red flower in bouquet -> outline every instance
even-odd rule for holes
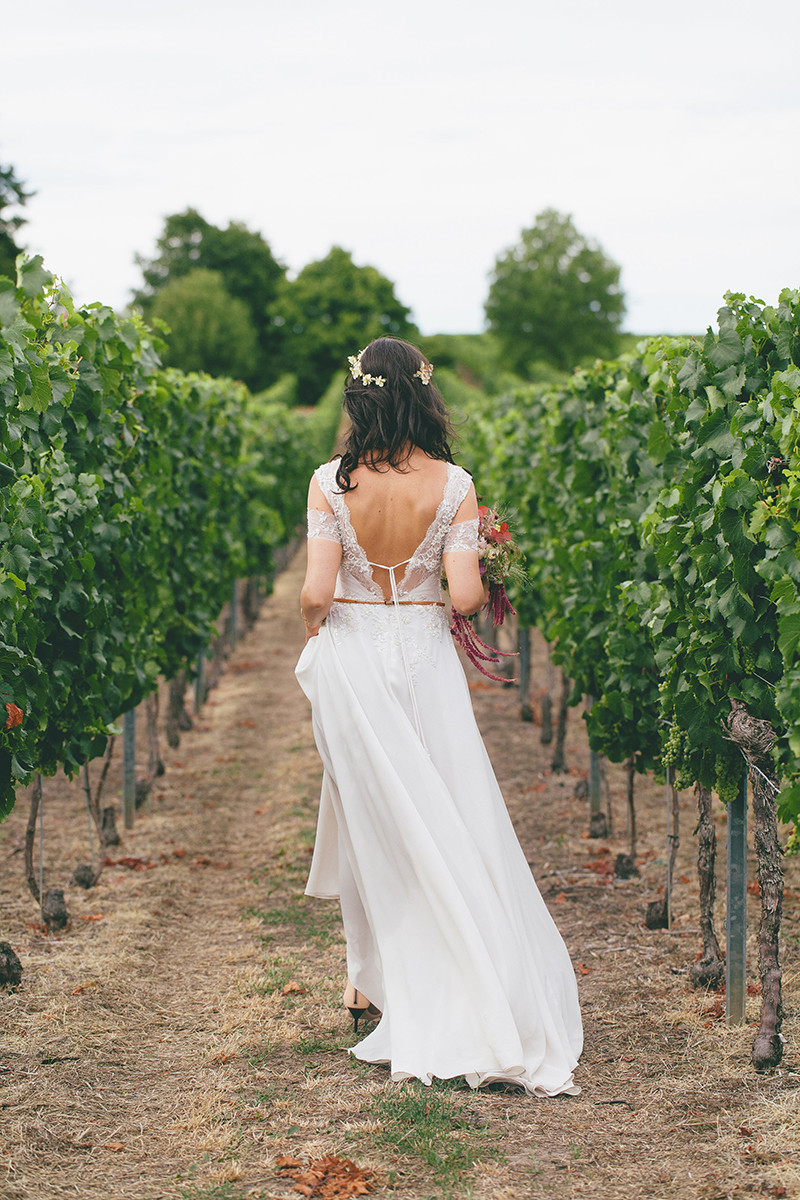
[[[513,540],[507,521],[501,520],[495,508],[479,505],[478,548],[480,572],[489,582],[489,597],[485,609],[491,617],[494,628],[502,625],[507,613],[516,614],[505,591],[506,580],[522,573],[519,563],[523,553]],[[502,677],[489,673],[482,664],[486,663],[499,664],[500,658],[513,656],[488,646],[478,637],[469,618],[454,612],[451,631],[456,641],[462,646],[473,665],[490,678],[506,682]]]
[[[511,534],[506,521],[499,521],[496,511],[481,504],[478,509],[479,515],[479,535],[489,544],[505,543],[511,541]]]

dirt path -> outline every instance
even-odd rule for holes
[[[587,760],[582,722],[573,712],[567,744],[572,773],[553,777],[536,728],[517,721],[515,691],[473,680],[475,707],[524,847],[578,969],[586,1028],[580,1097],[535,1102],[508,1091],[472,1092],[460,1085],[392,1086],[383,1070],[358,1064],[344,1052],[351,1038],[340,1007],[344,951],[336,905],[305,900],[302,893],[312,840],[320,775],[306,702],[291,674],[303,639],[296,608],[303,555],[288,568],[179,751],[166,753],[167,773],[92,893],[67,887],[72,924],[61,938],[43,937],[21,875],[26,801],[0,829],[0,936],[14,944],[26,971],[20,992],[0,994],[0,1196],[10,1199],[213,1200],[298,1195],[274,1169],[281,1154],[307,1161],[340,1154],[372,1172],[376,1195],[406,1198],[471,1195],[480,1200],[554,1196],[727,1198],[800,1195],[800,1115],[798,1111],[798,868],[790,861],[784,947],[788,1050],[781,1070],[757,1076],[748,1065],[753,1028],[728,1029],[719,1018],[719,997],[689,991],[685,969],[698,950],[692,798],[685,796],[674,929],[655,933],[643,929],[643,912],[663,880],[663,797],[652,783],[639,787],[642,878],[613,883],[603,865],[625,846],[621,837],[602,844],[585,838],[586,804],[572,797]],[[75,865],[87,858],[86,825],[78,782],[45,781],[47,884],[64,887]],[[610,769],[617,826],[624,824],[622,771]]]

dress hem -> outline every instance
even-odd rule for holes
[[[510,1067],[504,1070],[483,1072],[455,1072],[449,1075],[439,1076],[432,1072],[421,1074],[409,1071],[393,1070],[390,1075],[391,1081],[397,1083],[417,1078],[424,1086],[430,1086],[435,1078],[445,1080],[463,1078],[469,1087],[473,1090],[496,1083],[513,1085],[525,1091],[528,1095],[543,1098],[561,1095],[579,1096],[582,1091],[581,1087],[573,1082],[572,1072],[563,1083],[554,1088],[547,1088],[527,1077],[523,1067]],[[389,1060],[365,1058],[357,1053],[357,1046],[348,1051],[358,1060],[374,1064],[391,1067]]]

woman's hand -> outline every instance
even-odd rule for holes
[[[319,635],[321,625],[312,626],[305,622],[305,644],[307,644],[310,639]]]

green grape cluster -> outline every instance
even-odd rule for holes
[[[721,754],[716,757],[715,770],[716,783],[715,790],[721,801],[726,804],[730,803],[737,798],[744,771],[744,762],[740,755],[733,754]]]
[[[751,647],[745,646],[740,649],[740,658],[742,669],[748,674],[753,674],[757,665],[756,660],[756,656]]]
[[[672,724],[661,753],[661,763],[664,768],[671,767],[678,767],[682,764],[688,741],[688,734],[676,724]]]

